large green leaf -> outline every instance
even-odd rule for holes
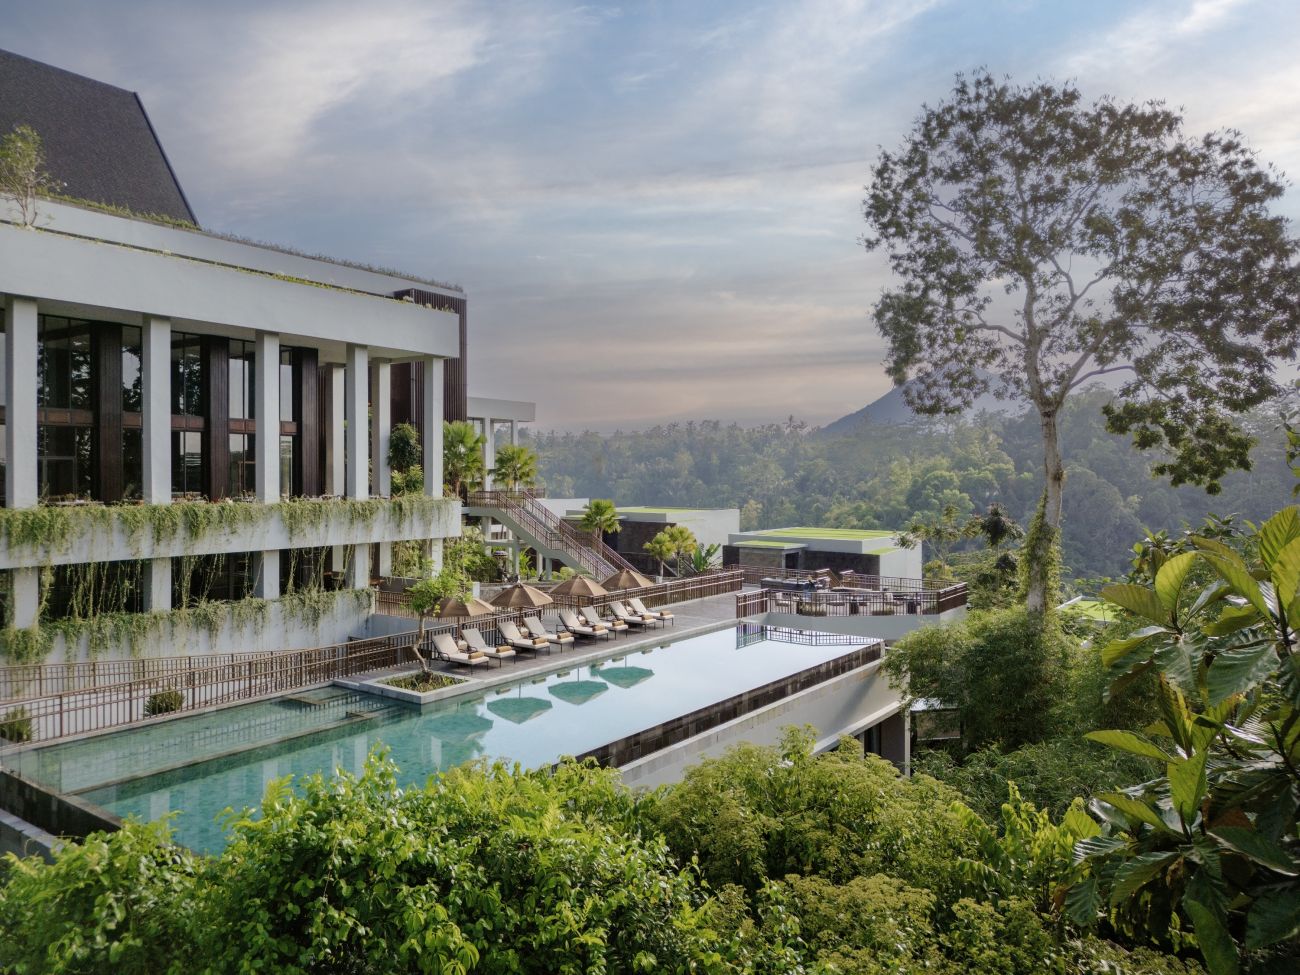
[[[1103,666],[1109,668],[1113,666],[1132,651],[1146,643],[1153,637],[1159,634],[1164,634],[1169,632],[1166,628],[1158,626],[1144,628],[1128,637],[1110,642],[1101,650],[1101,658]]]
[[[1107,585],[1101,589],[1100,594],[1104,599],[1156,624],[1167,625],[1170,621],[1171,615],[1155,592],[1142,586],[1129,583]]]
[[[1084,737],[1111,747],[1145,757],[1156,759],[1167,763],[1172,759],[1163,749],[1143,736],[1132,732],[1117,730],[1105,730],[1087,733]]]
[[[1202,628],[1208,636],[1226,636],[1259,623],[1263,617],[1254,606],[1246,605],[1242,606],[1228,606],[1222,611],[1217,619],[1207,624]]]
[[[1234,695],[1244,693],[1265,679],[1277,666],[1278,659],[1271,644],[1263,643],[1253,646],[1223,651],[1216,656],[1208,671],[1206,678],[1206,688],[1212,704],[1217,704]]]
[[[1252,906],[1248,915],[1245,943],[1248,948],[1257,949],[1289,939],[1300,933],[1300,890],[1292,889],[1261,894]]]
[[[1079,840],[1075,844],[1073,850],[1073,861],[1076,865],[1087,859],[1096,858],[1104,858],[1115,852],[1126,849],[1129,845],[1129,841],[1120,837],[1098,835]]]
[[[1081,927],[1090,927],[1095,923],[1101,908],[1102,900],[1096,876],[1091,876],[1069,888],[1064,899],[1065,912],[1073,922]]]
[[[1170,832],[1168,827],[1155,809],[1142,801],[1121,793],[1110,792],[1100,794],[1095,798],[1112,806],[1126,818],[1130,823],[1143,823],[1151,826],[1164,833]]]
[[[1143,887],[1180,857],[1180,853],[1176,850],[1156,853],[1147,853],[1125,861],[1119,865],[1115,873],[1110,893],[1109,901],[1112,906],[1122,903]]]
[[[1156,575],[1155,582],[1155,591],[1169,616],[1175,615],[1184,582],[1195,564],[1197,557],[1196,553],[1184,552],[1171,558],[1162,565]]]
[[[1270,609],[1258,584],[1240,558],[1234,552],[1230,557],[1221,555],[1204,553],[1204,558],[1227,583],[1235,594],[1245,599],[1266,618],[1270,615]]]
[[[1298,585],[1300,581],[1300,537],[1291,541],[1280,551],[1269,565],[1270,576],[1275,588],[1279,607],[1285,607],[1296,598]]]
[[[1172,761],[1167,766],[1171,797],[1175,808],[1184,822],[1190,824],[1196,817],[1207,788],[1207,782],[1205,769],[1208,751],[1202,750],[1186,759]]]
[[[1290,544],[1300,538],[1300,509],[1290,506],[1280,510],[1261,525],[1257,535],[1261,559],[1266,567],[1271,567],[1276,561],[1280,553]]]
[[[1223,826],[1211,830],[1210,833],[1229,848],[1277,872],[1290,876],[1300,875],[1300,864],[1276,843],[1256,830],[1242,827]]]
[[[1183,905],[1192,921],[1199,945],[1211,975],[1235,975],[1240,970],[1237,947],[1223,922],[1217,914],[1199,901],[1184,899]]]

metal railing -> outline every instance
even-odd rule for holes
[[[622,601],[636,596],[649,608],[731,593],[738,593],[743,587],[743,578],[739,572],[714,572],[667,581],[649,586],[613,591],[598,597],[551,595],[558,607],[575,608],[591,605],[602,607],[615,600]]]
[[[467,505],[495,509],[514,520],[524,532],[531,535],[546,547],[569,554],[577,565],[600,577],[605,577],[623,568],[632,569],[631,565],[616,551],[602,540],[580,532],[541,503],[535,495],[525,490],[514,491],[493,490],[471,492],[467,499]]]
[[[966,605],[968,596],[966,584],[957,584],[938,589],[887,590],[857,589],[823,590],[806,593],[764,589],[737,594],[736,617],[740,618],[770,612],[784,613],[810,617],[831,617],[869,615],[934,615]]]
[[[0,703],[138,680],[179,675],[198,668],[237,664],[274,657],[276,651],[251,651],[187,656],[175,656],[66,663],[14,665],[0,666]]]

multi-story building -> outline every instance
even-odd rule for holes
[[[39,200],[36,221],[25,226],[16,207],[0,197],[0,293],[3,303],[4,512],[0,519],[0,570],[7,577],[4,640],[7,658],[77,659],[99,651],[116,655],[289,648],[331,643],[365,631],[371,579],[388,572],[393,546],[421,543],[436,561],[441,539],[459,532],[459,502],[442,498],[442,420],[467,416],[465,372],[466,298],[455,287],[206,233],[198,225],[138,98],[129,92],[0,51],[0,136],[25,123],[43,137],[46,165],[67,197]],[[389,432],[395,409],[422,429],[425,496],[390,498]]]

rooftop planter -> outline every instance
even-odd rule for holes
[[[94,561],[137,560],[242,551],[256,551],[449,537],[459,533],[457,499],[407,495],[389,499],[292,499],[268,504],[240,501],[180,501],[167,504],[130,504],[106,506],[97,504],[49,505],[0,511],[0,569],[66,564]]]

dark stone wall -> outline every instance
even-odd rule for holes
[[[865,555],[804,549],[800,551],[798,568],[812,570],[829,569],[837,573],[849,570],[865,574],[879,575],[880,556],[872,555]]]
[[[115,831],[121,827],[123,821],[112,814],[74,796],[63,795],[46,788],[5,769],[0,769],[0,807],[30,824],[57,836],[81,838],[98,831]]]

